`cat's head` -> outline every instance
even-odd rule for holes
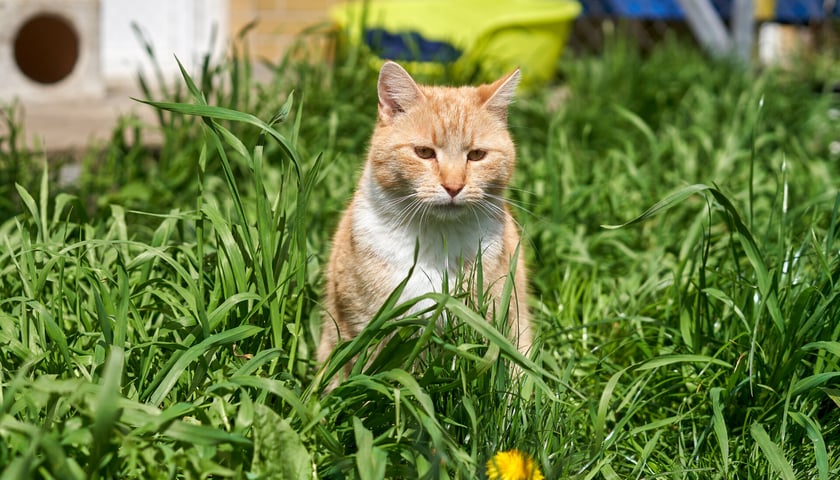
[[[464,214],[474,215],[474,211],[501,214],[502,194],[513,172],[515,161],[515,148],[507,128],[507,111],[521,76],[518,69],[491,84],[474,87],[443,87],[418,85],[402,67],[393,62],[386,62],[380,72],[378,84],[379,104],[377,124],[372,138],[369,158],[372,177],[382,191],[395,201],[403,201],[424,209],[424,214],[445,218],[456,218]]]

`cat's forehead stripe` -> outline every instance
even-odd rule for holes
[[[474,91],[466,88],[448,89],[448,96],[441,92],[430,92],[425,95],[430,107],[430,111],[435,118],[430,123],[433,143],[440,145],[445,139],[447,144],[455,144],[468,145],[472,140],[474,129],[471,113],[478,107]],[[457,91],[460,95],[454,96],[450,94]]]

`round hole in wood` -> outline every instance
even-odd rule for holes
[[[14,41],[14,51],[16,63],[21,72],[33,81],[44,84],[53,84],[61,81],[72,73],[77,63],[79,55],[79,38],[71,23],[59,15],[48,13],[41,13],[33,16],[23,23],[16,35]]]

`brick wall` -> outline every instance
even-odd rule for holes
[[[248,38],[252,55],[256,58],[278,60],[297,34],[309,27],[328,21],[328,9],[341,1],[337,0],[229,0],[229,22],[231,39],[246,25],[255,19],[259,22],[250,32]]]

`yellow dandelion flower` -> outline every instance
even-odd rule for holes
[[[486,464],[487,471],[487,475],[490,480],[543,480],[544,477],[532,458],[527,454],[515,449],[496,453]]]

